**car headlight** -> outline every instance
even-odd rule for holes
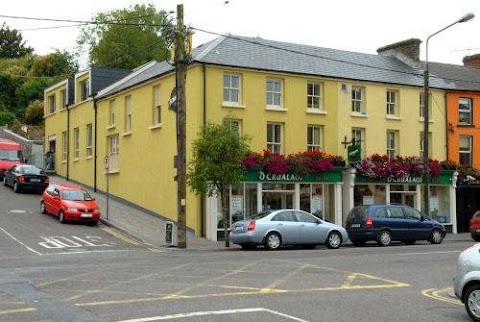
[[[68,206],[67,211],[72,212],[76,212],[79,210],[77,208],[69,207]]]

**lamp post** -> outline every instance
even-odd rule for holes
[[[456,21],[445,27],[441,29],[427,37],[426,44],[425,55],[426,53],[424,72],[424,105],[423,110],[424,122],[423,143],[423,147],[424,185],[424,210],[425,214],[429,215],[429,184],[430,180],[429,165],[429,101],[429,76],[428,53],[428,46],[430,38],[451,27],[458,23],[466,22],[474,18],[474,13],[468,13]]]

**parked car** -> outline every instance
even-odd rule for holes
[[[471,237],[476,241],[480,241],[480,210],[477,210],[473,215],[470,220],[469,225],[469,230],[471,234]]]
[[[238,221],[231,225],[230,240],[232,243],[240,245],[243,249],[253,249],[263,244],[267,249],[274,250],[279,248],[283,245],[300,245],[306,248],[313,248],[317,245],[324,244],[329,248],[335,249],[348,240],[348,235],[346,231],[343,227],[327,222],[316,217],[310,213],[301,210],[287,209],[280,209],[282,210],[268,211],[258,213],[245,220]]]
[[[41,213],[46,214],[51,214],[57,217],[61,223],[65,223],[69,221],[84,222],[90,225],[96,225],[101,217],[100,209],[95,200],[85,189],[79,186],[59,184],[52,184],[47,187],[42,195],[40,206]]]
[[[459,255],[453,282],[454,292],[457,297],[465,306],[467,312],[473,321],[480,321],[480,307],[479,303],[480,293],[480,242],[466,249]]]
[[[350,239],[355,246],[362,246],[368,241],[377,241],[380,246],[388,246],[393,241],[400,241],[409,245],[413,244],[418,240],[427,240],[434,244],[440,244],[447,233],[443,224],[435,220],[431,219],[414,208],[404,205],[364,205],[354,207],[348,214],[345,226]]]
[[[33,165],[22,164],[18,164],[10,168],[4,172],[3,181],[4,186],[13,186],[13,191],[17,193],[23,190],[33,190],[42,193],[49,184],[49,178],[43,171],[43,170]]]

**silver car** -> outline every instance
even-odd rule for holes
[[[348,240],[348,234],[344,228],[320,219],[309,213],[301,210],[289,209],[282,209],[269,212],[263,212],[253,215],[249,219],[236,222],[231,226],[230,239],[232,243],[240,245],[243,249],[253,249],[258,246],[263,245],[268,249],[274,250],[283,245],[300,245],[306,248],[313,248],[319,244],[324,244],[329,248],[335,249]]]
[[[455,294],[464,304],[469,315],[473,321],[480,321],[480,242],[464,250],[459,256],[457,264],[456,271],[454,278],[454,290]]]

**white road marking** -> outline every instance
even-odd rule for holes
[[[458,253],[462,252],[463,251],[454,250],[456,251],[440,251],[432,252],[414,253],[415,252],[407,253],[400,253],[397,255],[402,256],[418,255],[422,255],[439,254]]]
[[[95,236],[86,236],[82,238],[75,236],[68,237],[64,236],[41,236],[41,238],[44,241],[37,243],[45,248],[53,249],[66,248],[77,248],[86,246],[95,247],[110,247],[116,244],[112,242],[108,243],[103,243],[101,237]],[[95,242],[100,242],[96,245]]]
[[[288,318],[294,321],[301,322],[310,322],[308,321],[275,311],[263,308],[247,308],[243,309],[233,309],[229,310],[209,311],[204,311],[185,313],[175,314],[171,315],[142,318],[129,320],[117,321],[120,322],[144,322],[165,320],[186,318],[187,317],[195,317],[212,315],[233,314],[244,313],[261,312],[265,312],[277,315]]]
[[[28,246],[16,238],[11,234],[1,227],[0,228],[1,232],[2,231],[15,241],[26,248],[28,250],[36,254],[41,256],[43,254],[39,252]]]

